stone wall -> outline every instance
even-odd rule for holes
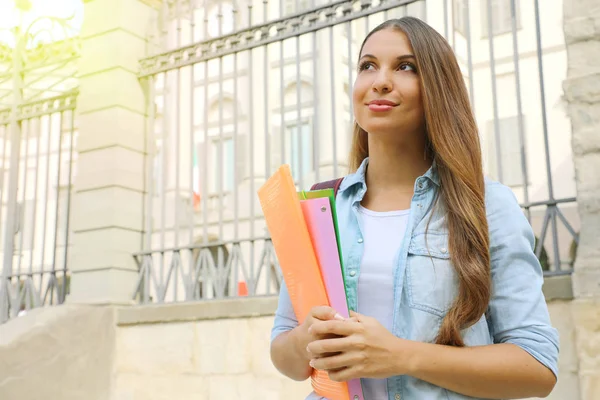
[[[598,175],[600,168],[600,3],[596,0],[571,0],[563,2],[564,12],[564,27],[568,58],[568,77],[564,84],[564,91],[572,126],[572,135],[577,187],[577,196],[580,218],[582,223],[573,283],[575,299],[573,303],[573,323],[576,327],[575,334],[579,364],[578,368],[582,399],[600,399],[600,196],[600,179]]]
[[[242,398],[252,400],[303,400],[310,390],[310,382],[295,382],[280,375],[271,364],[269,353],[269,339],[277,298],[244,299],[199,303],[121,307],[64,306],[35,310],[0,327],[0,399],[5,400],[217,400]],[[585,361],[580,363],[576,352],[574,320],[581,317],[572,313],[574,303],[568,300],[555,299],[548,303],[554,326],[560,331],[561,346],[559,383],[549,398],[553,400],[591,400],[597,398],[580,396],[578,376],[580,365],[587,368]],[[598,314],[595,320],[588,320],[589,324],[599,324],[600,318]]]
[[[184,305],[171,305],[134,308],[122,308],[118,314],[116,377],[113,400],[126,400],[245,399],[254,400],[303,400],[310,389],[309,382],[294,382],[281,376],[271,364],[269,356],[269,339],[276,300],[271,298],[238,300]]]
[[[216,400],[240,398],[262,400],[303,400],[310,390],[309,382],[294,382],[281,376],[271,364],[269,354],[269,335],[273,320],[272,314],[276,305],[274,298],[188,305],[188,310],[182,310],[180,305],[120,309],[118,320],[115,400],[130,400],[205,399]],[[578,359],[575,351],[574,332],[570,301],[554,300],[548,304],[553,324],[560,332],[561,350],[559,365],[560,373],[559,382],[548,400],[579,400]],[[231,314],[232,309],[237,311],[231,318],[220,319],[219,315]],[[194,315],[208,315],[208,319],[196,319]]]
[[[33,310],[26,315],[12,320],[0,326],[0,400],[106,400],[110,398],[115,337],[114,320],[114,308],[79,306],[61,306]]]

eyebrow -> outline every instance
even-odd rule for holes
[[[415,59],[414,55],[410,54],[406,54],[397,57],[397,60],[400,61],[408,59]],[[376,59],[378,58],[371,54],[365,54],[359,59],[368,58]]]

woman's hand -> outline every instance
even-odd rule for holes
[[[305,320],[297,327],[298,331],[298,344],[300,347],[300,352],[305,355],[307,361],[310,360],[310,356],[307,352],[306,349],[309,343],[322,339],[335,337],[326,333],[320,335],[317,331],[313,331],[311,328],[314,324],[329,321],[345,321],[345,319],[332,308],[327,306],[318,306],[312,308]]]
[[[330,379],[337,381],[345,381],[357,378],[384,378],[401,374],[398,366],[402,364],[402,353],[407,354],[403,350],[407,347],[405,341],[393,335],[375,319],[352,312],[350,319],[343,321],[334,320],[314,322],[309,331],[316,336],[338,336],[338,338],[324,339],[314,341],[309,344],[307,349],[311,357],[310,365],[315,369],[328,371]]]

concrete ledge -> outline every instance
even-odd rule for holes
[[[180,322],[222,319],[248,318],[274,315],[277,307],[278,298],[273,295],[268,297],[245,297],[233,299],[215,300],[161,304],[122,306],[117,308],[117,322],[118,326]],[[547,301],[558,300],[573,300],[573,292],[570,275],[548,277],[544,279],[543,291]]]
[[[121,326],[126,325],[148,324],[223,319],[257,317],[274,315],[277,306],[278,298],[274,297],[258,297],[254,298],[248,297],[233,299],[202,301],[198,302],[145,305],[140,306],[122,307],[117,308],[117,324]]]
[[[545,277],[543,287],[542,287],[545,298],[547,302],[554,300],[569,300],[573,299],[573,292],[572,279],[571,275],[563,275],[557,276]]]

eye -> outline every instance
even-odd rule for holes
[[[363,71],[365,70],[372,69],[372,67],[374,67],[373,63],[369,61],[363,61],[359,66],[359,71]]]
[[[416,72],[416,68],[415,65],[409,62],[404,62],[399,65],[398,69],[402,71],[409,71]]]

